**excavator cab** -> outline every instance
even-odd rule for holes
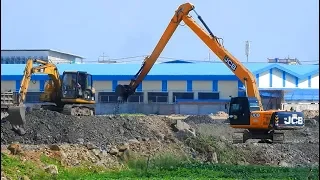
[[[230,125],[250,125],[250,117],[251,111],[259,111],[259,107],[258,102],[256,98],[240,97],[231,97],[230,103],[229,106],[229,117]]]
[[[82,71],[66,71],[63,73],[62,80],[62,87],[61,85],[62,91],[62,98],[65,99],[81,99],[89,101],[91,100],[94,101],[95,94],[94,93],[92,85],[92,75]]]

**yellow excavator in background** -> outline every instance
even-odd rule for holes
[[[126,102],[128,97],[133,94],[138,86],[149,72],[158,58],[180,23],[182,21],[196,34],[241,81],[245,85],[246,95],[245,97],[231,97],[230,102],[226,107],[228,111],[230,124],[234,129],[242,129],[241,131],[234,134],[233,139],[234,143],[241,143],[245,142],[249,139],[258,139],[265,141],[276,143],[282,143],[284,139],[284,133],[277,130],[290,130],[304,127],[304,117],[302,112],[289,112],[277,110],[264,110],[256,81],[252,73],[237,59],[228,52],[220,42],[218,37],[214,35],[201,17],[195,10],[194,6],[190,3],[186,3],[179,6],[166,29],[155,48],[150,56],[145,59],[141,68],[131,81],[129,85],[118,85],[116,89],[118,100]],[[189,13],[190,11],[194,11],[202,24],[207,31],[199,26]]]
[[[64,71],[61,79],[56,65],[47,61],[28,59],[26,65],[18,94],[14,95],[14,92],[7,92],[1,93],[1,121],[4,119],[10,122],[14,131],[20,135],[24,135],[25,133],[24,126],[26,122],[25,119],[25,113],[26,109],[24,104],[32,74],[47,74],[49,78],[45,85],[44,91],[40,96],[40,101],[44,103],[40,106],[43,109],[54,111],[69,115],[78,116],[91,116],[95,114],[95,90],[93,87],[92,76],[86,72],[80,71]],[[37,67],[33,65],[37,63]]]

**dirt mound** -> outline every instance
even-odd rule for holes
[[[301,111],[303,112],[306,119],[314,119],[318,121],[319,121],[319,110],[303,110],[305,111]]]
[[[215,114],[213,114],[214,116],[223,117],[227,118],[228,116],[229,115],[225,112],[223,111],[219,111]]]
[[[164,117],[150,116],[145,117],[133,116],[106,116],[84,117],[76,117],[64,115],[56,112],[40,110],[35,110],[26,114],[27,123],[26,128],[27,133],[24,137],[17,136],[11,129],[11,125],[7,122],[2,124],[1,129],[1,144],[7,144],[15,141],[27,144],[44,144],[67,143],[85,143],[89,142],[104,148],[108,144],[120,143],[136,138],[160,139],[170,132],[170,131],[167,127],[165,122],[160,120]]]
[[[190,115],[192,116],[188,116],[184,121],[187,123],[194,124],[222,124],[226,122],[226,118],[220,119],[215,119],[214,117],[210,117],[210,115]],[[223,115],[219,116],[222,117],[223,117]]]
[[[187,117],[184,121],[187,123],[202,124],[209,124],[214,123],[214,121],[210,116],[206,115],[191,115]]]

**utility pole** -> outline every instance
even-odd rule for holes
[[[247,41],[249,40],[245,41],[245,53],[247,61],[248,63],[250,51],[250,42],[252,41]]]
[[[109,59],[108,56],[105,56],[105,55],[104,51],[102,56],[99,56],[98,61],[99,62],[106,62],[104,61]],[[102,59],[103,60],[100,59],[101,57]],[[107,59],[104,58],[106,57]]]

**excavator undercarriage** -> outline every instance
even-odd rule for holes
[[[91,104],[86,105],[74,104],[70,104],[66,105],[62,106],[64,107],[59,107],[55,105],[43,105],[42,104],[41,109],[46,110],[55,111],[66,115],[79,116],[94,116],[95,114],[95,109],[94,105],[89,105]]]
[[[261,143],[283,143],[284,141],[284,133],[279,131],[272,130],[268,131],[262,130],[247,130],[246,128],[246,130],[234,132],[233,137],[232,135],[233,142],[234,144],[243,143],[250,139],[259,139]]]

